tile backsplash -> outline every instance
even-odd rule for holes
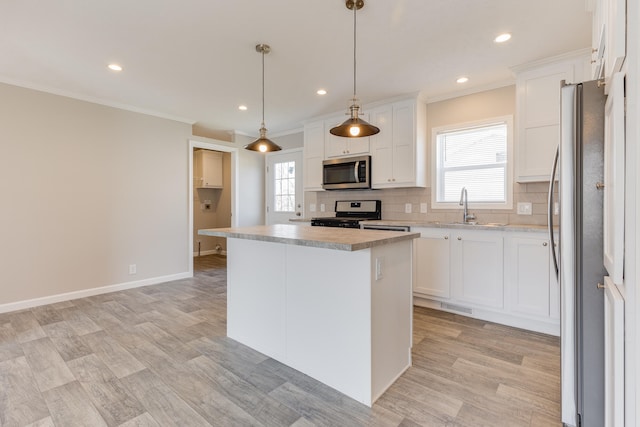
[[[398,189],[309,192],[305,192],[305,217],[334,216],[335,200],[357,200],[380,199],[382,203],[382,220],[416,220],[449,222],[462,221],[462,209],[431,209],[431,188],[406,188]],[[474,209],[472,201],[469,205],[469,211],[476,215],[478,221],[485,223],[490,222],[514,224],[541,225],[547,225],[547,205],[548,183],[544,182],[513,184],[513,208],[492,210],[484,209]],[[532,215],[517,215],[517,202],[529,202],[532,206]],[[405,206],[409,202],[412,206],[412,214],[405,213]],[[427,203],[427,213],[420,213],[420,205]],[[325,204],[325,212],[321,212],[320,206]],[[316,208],[315,212],[310,211],[313,204]]]

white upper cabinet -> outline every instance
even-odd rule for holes
[[[427,186],[426,129],[426,105],[417,98],[413,98],[376,107],[370,111],[370,123],[380,128],[380,133],[371,136],[372,170],[372,188],[423,187]]]
[[[197,188],[223,188],[223,154],[219,152],[207,150],[197,150],[194,154],[194,172],[195,184]]]
[[[516,68],[516,107],[517,111],[516,142],[516,182],[533,182],[548,181],[554,154],[559,142],[560,108],[560,87],[563,80],[569,83],[579,82],[583,80],[584,72],[587,67],[589,59],[588,52],[584,51],[573,55],[540,62]]]
[[[604,77],[608,84],[614,73],[620,71],[626,55],[626,0],[594,0],[592,4],[593,19],[592,32],[592,57],[591,61],[592,67],[591,74],[594,79]],[[605,92],[608,93],[608,87],[605,85]]]
[[[347,117],[343,115],[325,121],[325,157],[328,158],[347,157],[359,155],[365,155],[370,153],[370,142],[369,137],[354,138],[340,137],[331,134],[329,130],[345,121]],[[360,115],[362,119],[368,121],[368,116],[365,114]]]
[[[304,171],[303,184],[305,191],[317,191],[322,190],[323,172],[322,167],[322,163],[324,159],[325,141],[324,122],[321,120],[305,124],[304,129],[303,170]]]

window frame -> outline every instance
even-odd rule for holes
[[[468,201],[469,208],[478,209],[507,210],[513,209],[513,172],[514,146],[513,142],[514,136],[513,115],[505,115],[472,121],[440,126],[432,128],[431,143],[431,209],[444,209],[457,210],[461,208],[458,202],[437,202],[437,191],[441,175],[439,169],[438,146],[438,135],[442,133],[452,132],[504,123],[507,127],[507,152],[505,170],[505,177],[506,181],[505,196],[506,200],[503,202],[478,202]]]

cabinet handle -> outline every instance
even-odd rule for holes
[[[542,245],[546,247],[548,244],[547,242],[543,242],[543,244]]]
[[[391,179],[387,179],[388,182],[391,182]]]
[[[457,240],[461,240],[463,239],[459,236],[458,235]]]
[[[597,184],[595,185],[596,189],[601,190],[605,188],[605,184],[601,182],[597,182],[599,183],[595,183]]]
[[[601,283],[597,283],[597,289],[605,289],[606,287],[605,285]]]
[[[444,236],[444,239],[447,240],[449,239],[449,236]]]

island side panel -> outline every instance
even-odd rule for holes
[[[287,364],[365,404],[371,406],[371,254],[371,249],[366,249],[354,252],[287,245]]]
[[[277,360],[283,361],[285,357],[285,312],[286,295],[285,288],[285,249],[287,245],[260,241],[229,238],[227,242],[227,276],[228,280],[227,293],[227,335],[231,338]]]
[[[372,330],[372,396],[374,401],[383,394],[386,389],[411,365],[412,327],[412,241],[405,241],[372,248]],[[377,264],[380,264],[380,274],[376,274]]]

